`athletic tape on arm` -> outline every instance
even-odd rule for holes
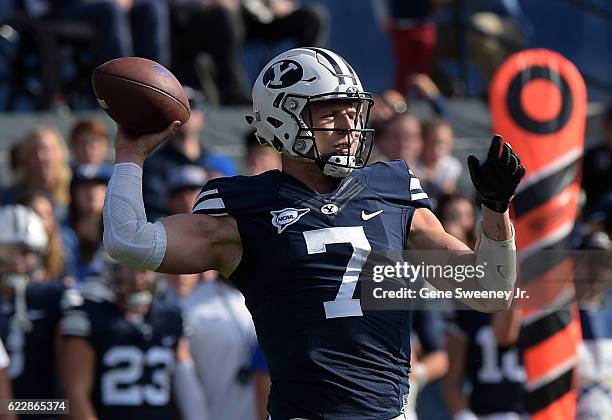
[[[509,240],[498,241],[488,238],[484,232],[481,225],[479,232],[475,249],[476,255],[476,266],[480,265],[484,267],[484,276],[478,280],[482,287],[491,291],[508,291],[513,290],[516,279],[516,251],[514,227],[511,226],[512,232],[512,236]]]

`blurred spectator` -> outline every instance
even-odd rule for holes
[[[5,344],[10,357],[9,373],[12,383],[14,398],[36,398],[41,399],[60,398],[55,366],[56,348],[56,328],[59,321],[62,308],[69,308],[74,302],[74,295],[59,282],[46,283],[39,281],[46,276],[41,260],[49,244],[42,220],[29,208],[19,205],[0,207],[0,280],[0,337]],[[22,419],[39,418],[35,416],[24,415]]]
[[[516,344],[520,328],[521,313],[516,311],[501,312],[493,315],[470,310],[456,310],[454,318],[447,331],[447,346],[449,358],[449,370],[443,381],[444,397],[453,418],[472,420],[480,418],[494,418],[517,419],[523,418],[525,411],[522,400],[526,376]],[[466,395],[463,390],[466,379],[471,386],[471,392]],[[497,329],[505,331],[503,337],[496,333],[496,324],[500,325]]]
[[[446,100],[431,77],[423,73],[418,73],[411,76],[409,80],[411,91],[409,97],[413,97],[427,101],[431,107],[433,112],[439,117],[448,120],[450,119]]]
[[[281,159],[279,153],[271,147],[261,144],[257,139],[254,132],[250,132],[246,137],[246,155],[245,159],[246,163],[246,169],[247,175],[256,175],[270,170],[281,169]]]
[[[168,215],[168,199],[169,191],[168,182],[177,167],[187,165],[200,166],[207,170],[208,178],[212,178],[220,176],[232,176],[237,174],[235,166],[230,158],[210,152],[201,146],[200,135],[205,123],[205,115],[201,109],[201,105],[191,100],[191,116],[187,123],[182,125],[174,136],[145,161],[143,172],[143,195],[147,217],[151,222]]]
[[[292,0],[173,0],[173,10],[177,48],[180,52],[176,58],[174,68],[180,79],[185,83],[192,86],[198,86],[200,82],[194,64],[194,57],[201,52],[205,52],[212,57],[216,82],[215,84],[220,103],[224,105],[250,104],[251,98],[245,84],[245,72],[241,60],[241,50],[245,41],[254,40],[272,43],[291,39],[297,46],[323,46],[326,42],[329,18],[325,8],[317,4],[302,5]],[[188,36],[181,35],[188,32]]]
[[[408,105],[404,96],[396,90],[388,89],[374,96],[374,103],[371,108],[370,121],[371,127],[376,130],[376,135],[380,136],[386,127],[387,123],[397,115],[405,113],[408,109]]]
[[[157,283],[155,273],[151,271],[131,269],[110,262],[104,278],[87,280],[92,287],[84,287],[82,304],[66,312],[61,323],[61,370],[66,396],[70,401],[70,416],[74,419],[170,419],[172,415],[172,393],[181,413],[181,418],[187,420],[204,419],[205,406],[189,353],[188,344],[184,335],[186,331],[179,308],[155,298]],[[127,369],[131,373],[129,378],[122,376]]]
[[[70,146],[73,156],[72,166],[75,167],[79,165],[86,164],[100,165],[104,163],[108,150],[109,142],[107,128],[100,120],[92,118],[80,120],[73,126],[70,137]]]
[[[474,201],[468,197],[458,193],[454,193],[441,196],[438,202],[435,213],[438,218],[447,232],[453,235],[473,249],[476,241],[476,207]]]
[[[434,118],[423,125],[423,149],[417,164],[416,169],[423,184],[423,188],[427,193],[434,203],[445,193],[449,193],[455,190],[457,182],[462,170],[461,164],[456,158],[451,155],[454,139],[454,135],[451,125],[446,121],[438,118]]]
[[[50,18],[73,19],[91,24],[95,29],[98,60],[101,63],[118,57],[137,56],[148,58],[169,67],[170,50],[169,15],[167,2],[162,0],[43,0],[50,6],[46,16]]]
[[[395,115],[386,125],[380,135],[376,137],[375,144],[377,150],[390,160],[401,159],[405,161],[413,171],[416,169],[418,157],[420,156],[422,150],[423,144],[421,133],[421,125],[417,117],[410,113],[404,112],[405,113]]]
[[[58,221],[55,217],[51,199],[48,193],[41,190],[29,190],[19,197],[18,203],[31,208],[41,219],[48,237],[48,249],[43,259],[43,264],[48,280],[62,280],[65,273],[65,252],[60,234],[60,225]]]
[[[597,210],[606,205],[606,201],[612,202],[608,195],[612,194],[612,104],[609,104],[605,113],[603,124],[603,132],[604,136],[602,144],[598,145],[587,152],[584,158],[583,171],[582,186],[586,193],[587,199],[587,213]]]
[[[436,44],[436,25],[432,19],[436,8],[436,0],[373,0],[374,11],[383,29],[389,33],[395,65],[394,70],[394,85],[396,90],[407,96],[410,83],[410,78],[417,73],[431,74],[434,52]]]
[[[189,343],[197,373],[209,410],[201,416],[208,419],[229,420],[258,420],[257,411],[254,373],[250,363],[256,347],[256,336],[251,317],[245,305],[243,296],[232,286],[215,276],[209,274],[166,275],[168,286],[165,298],[170,302],[177,302],[183,309],[185,318],[192,329]]]
[[[463,0],[454,2],[447,2],[452,4],[451,17],[438,25],[438,36],[436,46],[436,55],[440,58],[444,58],[459,61],[466,59],[474,63],[480,68],[486,90],[494,73],[509,55],[526,47],[527,42],[533,31],[531,25],[522,11],[519,0]]]
[[[82,283],[86,277],[100,275],[104,269],[104,252],[102,246],[103,220],[103,208],[106,189],[111,176],[111,170],[109,166],[81,165],[75,169],[71,185],[72,200],[71,200],[67,219],[61,230],[62,241],[66,252],[66,274],[70,276],[78,283]]]
[[[382,134],[388,122],[395,116],[409,111],[409,102],[398,90],[388,89],[379,94],[374,96],[374,104],[371,109],[370,122],[371,127],[375,129],[378,135]],[[430,77],[423,73],[410,75],[409,82],[412,92],[411,97],[427,101],[431,107],[434,114],[442,118],[449,120],[448,108],[446,100],[436,85]]]
[[[60,220],[64,217],[67,205],[70,199],[69,189],[71,172],[68,162],[68,153],[63,140],[57,130],[49,126],[41,125],[31,132],[24,138],[14,145],[15,148],[12,153],[12,165],[15,169],[15,184],[5,191],[2,202],[6,204],[14,203],[21,192],[34,189],[42,189],[51,195],[56,216]]]
[[[190,213],[195,203],[196,198],[206,182],[208,178],[205,170],[198,166],[184,165],[186,166],[177,167],[171,175],[168,186],[169,190],[169,204],[168,206],[170,214]]]

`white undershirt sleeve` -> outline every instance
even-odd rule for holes
[[[142,187],[142,169],[136,163],[116,163],[106,194],[104,206],[104,232],[103,239],[105,250],[112,258],[125,265],[135,268],[155,270],[160,266],[165,254],[167,241],[165,228],[161,222],[152,223],[147,221],[143,200]]]

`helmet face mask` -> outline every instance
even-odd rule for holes
[[[370,98],[361,95],[356,98],[349,96],[341,99],[337,97],[330,99],[309,98],[301,117],[307,127],[299,130],[292,150],[299,156],[314,160],[326,175],[337,177],[347,176],[352,170],[365,166],[369,158],[373,142],[373,130],[366,128],[372,102]],[[352,108],[356,111],[352,127],[318,127],[312,112],[313,107],[330,105],[330,109],[335,104],[339,105],[338,109],[348,110]],[[303,147],[299,147],[304,143],[312,145],[306,156],[302,153]],[[325,153],[324,146],[335,147],[340,147],[341,150],[334,150]],[[317,145],[316,133],[321,133],[320,138],[321,143],[330,142],[333,144],[325,144]],[[339,139],[336,135],[336,142],[333,138],[333,134],[340,135]]]
[[[297,48],[278,55],[266,65],[258,77],[253,88],[253,116],[248,116],[247,121],[257,129],[256,134],[261,143],[271,145],[278,151],[298,160],[316,162],[326,175],[342,177],[347,175],[354,169],[365,166],[371,150],[374,130],[366,128],[370,113],[370,108],[373,102],[371,94],[364,91],[357,75],[344,59],[330,51],[319,48]],[[329,131],[342,132],[340,128],[315,127],[312,120],[311,107],[315,104],[345,102],[352,103],[358,111],[354,126],[344,129],[346,139],[349,147],[339,154],[322,154],[317,146],[315,138],[316,133]],[[351,148],[351,137],[358,141],[357,147]]]
[[[115,301],[125,307],[129,312],[140,313],[146,313],[155,295],[157,286],[157,281],[155,273],[151,271],[134,269],[130,268],[114,263],[109,263],[107,275],[109,278],[111,288],[115,296]]]

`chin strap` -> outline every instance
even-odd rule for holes
[[[355,156],[339,155],[328,155],[317,161],[322,170],[324,174],[328,176],[341,178],[349,175],[353,171],[355,164]]]

